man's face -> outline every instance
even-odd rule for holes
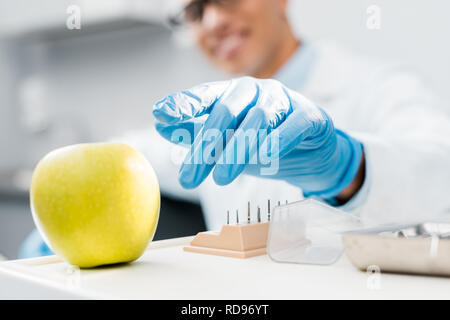
[[[276,52],[286,23],[285,17],[286,5],[286,0],[222,0],[217,3],[213,1],[208,2],[204,5],[203,15],[201,19],[191,23],[196,36],[196,42],[209,59],[222,70],[232,74],[244,74],[253,75],[266,65]]]

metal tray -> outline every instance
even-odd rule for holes
[[[362,270],[377,270],[383,272],[389,272],[446,276],[450,276],[450,223],[426,222],[424,223],[375,228],[345,233],[343,235],[343,241],[346,253],[353,265]]]

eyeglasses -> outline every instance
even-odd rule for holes
[[[173,16],[169,17],[169,24],[174,27],[178,27],[187,23],[197,23],[202,21],[205,9],[206,6],[210,4],[218,6],[223,8],[227,10],[243,0],[192,0],[179,12]]]

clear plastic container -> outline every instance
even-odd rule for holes
[[[313,199],[308,199],[276,207],[273,212],[268,238],[267,247],[268,254],[271,259],[276,262],[326,265],[334,263],[343,253],[344,248],[341,237],[341,233],[362,229],[362,223],[358,217],[347,212],[339,210]]]

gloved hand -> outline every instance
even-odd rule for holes
[[[243,172],[286,181],[301,188],[305,196],[316,196],[326,199],[332,199],[351,183],[359,169],[362,153],[362,144],[341,131],[334,128],[332,120],[324,111],[300,94],[285,87],[278,81],[269,79],[263,80],[247,77],[226,81],[202,84],[191,89],[174,93],[157,102],[152,110],[156,120],[156,129],[165,138],[175,143],[180,143],[180,137],[184,139],[181,143],[190,144],[190,149],[179,171],[179,181],[184,188],[193,188],[201,184],[214,168],[213,179],[219,185],[227,185]],[[264,169],[273,168],[276,162],[275,170],[268,170],[271,174],[265,174]]]
[[[23,259],[24,258],[29,258],[43,256],[52,255],[54,254],[50,248],[46,245],[37,229],[34,229],[28,236],[22,244],[19,253],[19,258]]]

